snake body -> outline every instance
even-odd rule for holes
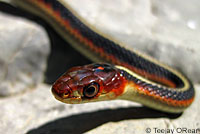
[[[91,26],[86,23],[76,12],[71,9],[71,7],[61,0],[13,0],[14,4],[43,18],[68,42],[86,56],[96,62],[107,62],[105,63],[97,63],[80,67],[75,67],[69,70],[55,82],[52,88],[52,92],[56,99],[65,103],[83,103],[108,100],[121,99],[139,102],[146,106],[159,110],[167,112],[177,113],[181,112],[193,102],[195,92],[192,84],[184,75],[168,66],[163,64],[152,58],[134,50],[126,47],[126,46],[101,33]]]

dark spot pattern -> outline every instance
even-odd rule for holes
[[[114,71],[114,69],[113,65],[104,63],[100,64],[98,63],[94,63],[96,64],[93,64],[95,71],[96,72],[105,72],[106,73]]]

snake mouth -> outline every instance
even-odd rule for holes
[[[55,100],[56,98],[59,102],[60,101],[64,103],[71,104],[79,104],[81,100],[82,100],[80,96],[75,96],[67,98],[63,98],[56,93],[55,90],[54,91],[52,87],[52,91],[51,89],[53,96],[54,94]]]
[[[76,92],[72,92],[71,88],[68,86],[69,85],[65,83],[65,90],[58,90],[59,85],[58,87],[56,83],[55,83],[52,88],[51,91],[55,98],[56,99],[64,103],[72,104],[76,104],[80,103],[81,99],[82,100],[81,96],[77,93]]]

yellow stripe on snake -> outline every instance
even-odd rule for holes
[[[122,44],[99,32],[82,20],[70,6],[63,2],[63,0],[12,0],[16,5],[39,16],[49,23],[64,39],[83,54],[95,62],[101,62],[88,65],[75,67],[71,68],[56,81],[52,87],[52,92],[56,99],[62,102],[71,104],[75,104],[118,99],[123,99],[138,102],[148,107],[167,112],[176,113],[182,112],[186,108],[193,102],[195,92],[192,83],[182,74],[176,70],[169,67],[148,56],[129,48],[125,47]]]

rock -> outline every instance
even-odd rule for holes
[[[64,104],[55,100],[52,95],[50,90],[51,86],[41,83],[47,55],[49,50],[46,34],[37,28],[35,24],[31,24],[23,19],[14,17],[7,17],[3,14],[0,15],[0,70],[7,73],[0,73],[1,82],[0,89],[2,95],[13,94],[13,96],[0,98],[0,133],[7,134],[20,134],[24,133],[31,134],[37,134],[46,133],[50,134],[81,133],[106,133],[113,133],[120,134],[124,133],[137,134],[141,134],[149,132],[167,133],[167,130],[174,130],[176,134],[181,133],[181,129],[195,130],[200,128],[200,115],[199,101],[200,97],[199,84],[195,84],[196,94],[194,103],[180,115],[167,114],[143,107],[139,104],[127,101],[120,100],[74,105],[68,104]],[[200,75],[199,66],[200,62],[199,55],[199,24],[199,0],[185,1],[177,6],[177,0],[170,1],[170,0],[161,2],[157,0],[148,1],[142,0],[127,0],[123,1],[117,0],[115,2],[107,0],[103,1],[88,1],[90,0],[80,1],[74,0],[69,3],[85,18],[103,32],[107,33],[132,47],[145,52],[175,67],[179,68],[195,81],[199,82]],[[39,85],[33,90],[27,90],[33,85]],[[24,90],[28,91],[21,94],[15,94]],[[9,43],[9,47],[5,45]]]
[[[41,84],[34,90],[29,91],[22,95],[14,96],[6,98],[0,100],[0,107],[1,105],[0,115],[1,119],[0,124],[0,133],[7,134],[20,134],[24,133],[31,134],[46,133],[50,134],[79,133],[96,133],[94,134],[103,133],[107,134],[113,133],[120,134],[125,133],[136,134],[140,134],[145,133],[146,128],[150,128],[153,134],[155,128],[161,129],[165,129],[170,128],[176,130],[177,128],[181,128],[196,129],[200,127],[200,107],[198,106],[200,97],[200,92],[196,89],[196,97],[194,102],[188,109],[184,111],[182,115],[172,115],[156,111],[143,107],[140,105],[132,102],[119,100],[82,104],[64,104],[55,100],[52,95],[50,90],[50,86]],[[200,89],[200,85],[196,85],[195,88]]]
[[[49,45],[49,41],[46,33],[42,28],[35,24],[27,20],[20,18],[1,13],[0,14],[0,51],[1,49],[0,56],[0,69],[1,73],[0,74],[0,96],[4,96],[11,95],[24,91],[35,86],[43,81],[43,77],[44,71],[46,67],[47,56],[48,56],[50,50]]]

